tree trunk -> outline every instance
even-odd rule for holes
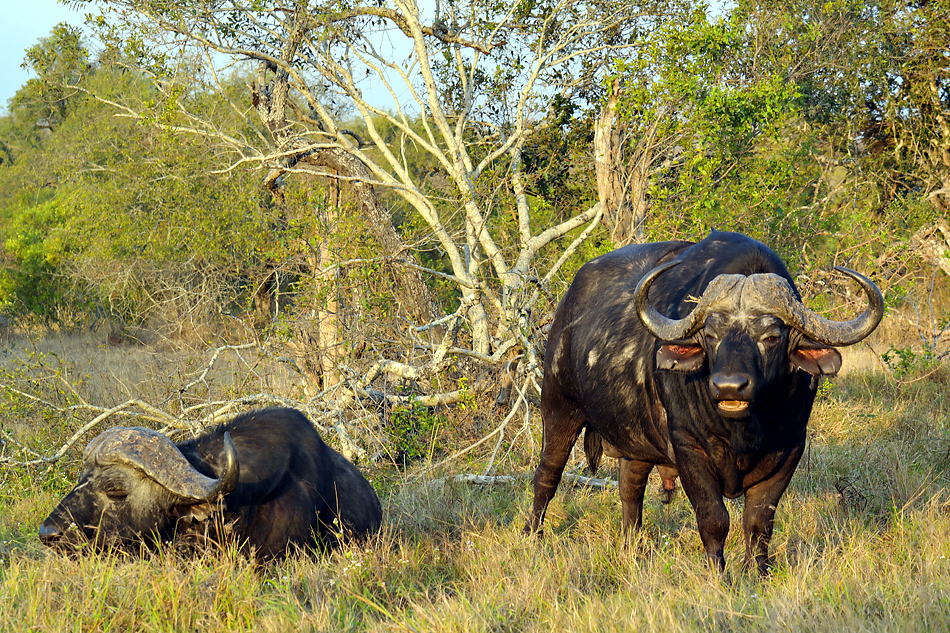
[[[322,240],[314,257],[315,261],[314,274],[318,276],[318,281],[326,290],[324,304],[318,308],[318,347],[324,391],[340,381],[337,365],[341,354],[339,331],[340,315],[340,305],[338,299],[340,269],[327,266],[333,259],[326,240]],[[329,212],[332,216],[328,219],[331,224],[335,222],[339,214],[341,206],[341,194],[339,181],[333,181],[330,195]]]
[[[649,166],[652,161],[651,139],[644,139],[629,167],[624,165],[623,139],[614,122],[618,99],[615,90],[599,115],[594,128],[594,155],[599,199],[604,209],[604,217],[611,230],[612,241],[618,247],[634,242],[641,243],[645,241],[644,223],[648,203],[647,198]]]

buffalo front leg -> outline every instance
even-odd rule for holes
[[[703,544],[708,564],[713,566],[721,572],[725,570],[724,547],[730,524],[729,515],[721,495],[717,496],[709,490],[704,490],[702,495],[695,495],[696,501],[694,501],[694,495],[687,494],[696,512],[698,530]],[[686,491],[686,484],[684,480],[684,491]]]
[[[678,445],[674,443],[677,469],[682,482],[682,486],[696,514],[697,525],[708,563],[721,571],[725,570],[724,547],[730,524],[729,514],[723,499],[723,490],[713,466],[702,450],[697,447]]]
[[[770,562],[768,550],[773,531],[775,513],[779,502],[791,479],[803,451],[803,447],[798,447],[784,462],[774,476],[749,488],[745,496],[745,507],[743,515],[743,528],[746,545],[745,562],[748,567],[754,561],[760,575],[768,575]]]
[[[633,530],[639,530],[642,525],[642,509],[648,478],[654,464],[630,459],[625,457],[620,459],[619,488],[623,517],[622,524],[624,535],[628,534]]]
[[[540,534],[547,507],[554,495],[559,484],[571,450],[579,435],[584,423],[584,416],[574,407],[554,407],[549,403],[542,402],[543,435],[540,461],[533,478],[534,501],[531,514],[523,532]]]

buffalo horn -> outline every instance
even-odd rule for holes
[[[663,341],[672,341],[682,339],[689,335],[697,326],[702,312],[698,306],[682,319],[671,319],[661,314],[649,303],[648,296],[651,285],[658,276],[680,263],[677,259],[655,267],[642,278],[635,289],[634,298],[634,305],[641,320],[649,331],[657,338]]]
[[[710,283],[694,310],[682,319],[671,319],[662,315],[648,303],[648,291],[654,280],[661,274],[679,263],[674,261],[655,267],[640,281],[635,291],[634,303],[639,316],[649,331],[660,340],[669,341],[680,340],[692,334],[701,324],[711,306],[718,306],[723,299],[735,294],[746,294],[756,305],[757,309],[771,312],[815,342],[831,346],[847,346],[858,342],[870,334],[879,324],[884,312],[884,299],[876,285],[868,278],[852,270],[841,267],[835,268],[860,284],[868,298],[869,306],[861,315],[849,321],[841,322],[825,319],[809,309],[801,302],[787,280],[774,274],[734,275],[720,275]]]
[[[810,339],[818,343],[831,346],[845,346],[854,344],[865,338],[875,329],[882,319],[884,311],[884,299],[879,289],[870,279],[855,271],[837,265],[835,269],[853,279],[861,286],[868,298],[869,304],[862,314],[851,320],[842,322],[825,319],[806,307],[799,301],[789,304],[790,310],[784,314],[775,313],[789,325],[797,329]]]
[[[209,478],[197,471],[168,437],[151,429],[139,427],[114,427],[97,436],[86,448],[84,459],[100,465],[123,465],[135,469],[187,502],[202,502],[213,501],[229,493],[236,485],[239,473],[236,451],[228,432],[224,434],[225,461],[220,478]]]

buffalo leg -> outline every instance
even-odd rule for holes
[[[683,489],[695,511],[698,529],[704,548],[708,563],[721,571],[725,570],[724,547],[730,524],[729,514],[723,499],[723,491],[713,467],[703,451],[698,446],[695,448],[679,446],[674,442],[677,469],[681,479]]]
[[[687,492],[689,498],[696,511],[697,525],[704,548],[708,562],[720,571],[725,570],[724,545],[728,533],[730,520],[729,515],[721,495],[716,496],[713,491],[703,490],[701,495],[691,495]],[[684,491],[688,490],[684,482]]]
[[[540,533],[547,507],[555,493],[571,451],[581,431],[585,421],[584,416],[575,408],[562,402],[560,406],[554,406],[549,402],[542,402],[543,435],[540,461],[533,478],[534,498],[532,512],[524,529],[524,533]]]
[[[619,494],[622,504],[622,512],[623,516],[622,525],[624,534],[628,534],[632,530],[639,530],[642,525],[642,507],[649,474],[654,466],[649,463],[621,457],[620,461],[619,486]]]
[[[743,528],[746,545],[745,563],[750,566],[754,559],[759,574],[764,575],[768,573],[770,564],[768,550],[774,526],[774,517],[778,504],[794,473],[804,447],[798,447],[794,453],[789,457],[773,477],[753,486],[746,491],[743,518]]]

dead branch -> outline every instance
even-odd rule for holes
[[[68,379],[70,372],[43,365],[29,365],[31,371],[42,371],[45,379],[54,379],[69,400],[67,404],[60,404],[10,383],[0,383],[0,391],[25,399],[57,413],[65,419],[86,418],[58,448],[48,453],[29,447],[3,431],[3,451],[10,450],[10,454],[0,454],[0,465],[32,466],[55,463],[61,459],[90,431],[130,421],[153,423],[162,433],[188,432],[195,435],[206,427],[224,422],[250,406],[284,406],[302,410],[322,433],[336,433],[345,456],[364,455],[365,451],[351,436],[344,423],[346,410],[358,399],[395,404],[418,404],[429,406],[454,404],[489,386],[487,380],[476,381],[471,387],[444,393],[404,396],[385,393],[370,386],[371,382],[383,374],[415,379],[432,375],[441,369],[450,353],[466,307],[464,303],[456,313],[440,344],[425,365],[419,366],[383,360],[376,363],[366,372],[358,372],[340,365],[347,378],[304,401],[266,392],[258,392],[234,398],[210,400],[187,405],[181,397],[199,384],[211,389],[210,374],[217,368],[223,353],[236,354],[244,365],[251,365],[240,354],[253,349],[275,362],[294,365],[293,361],[276,355],[256,343],[222,346],[208,350],[209,359],[195,378],[176,391],[161,404],[154,405],[139,398],[130,398],[118,405],[107,407],[89,402]],[[503,429],[523,405],[527,421],[530,408],[521,388],[519,399],[499,430]],[[177,405],[177,415],[162,407],[173,400]],[[525,387],[534,377],[530,375],[525,378]],[[497,432],[485,437],[490,440]]]
[[[439,485],[449,482],[466,483],[478,485],[510,484],[533,478],[532,474],[525,474],[516,475],[498,475],[492,476],[468,474],[462,474],[441,478],[434,479],[429,483]],[[603,489],[608,488],[617,488],[619,485],[617,481],[603,478],[591,478],[566,472],[562,477],[562,481],[577,485]]]

